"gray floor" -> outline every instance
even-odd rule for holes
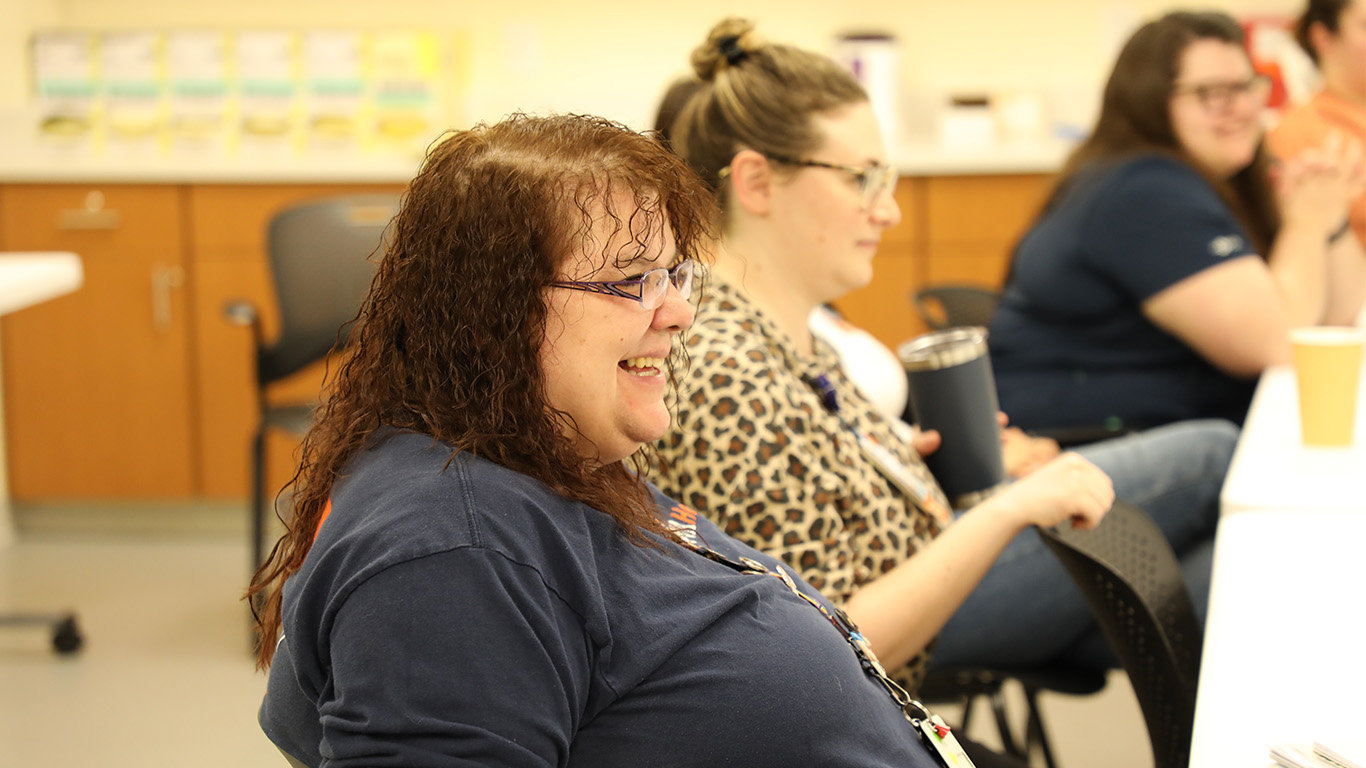
[[[257,729],[253,716],[265,684],[247,656],[247,609],[238,599],[248,573],[243,511],[223,506],[182,510],[159,508],[19,510],[19,543],[0,551],[0,611],[74,608],[86,637],[86,648],[71,658],[52,653],[46,632],[35,629],[0,629],[0,766],[46,767],[96,765],[108,768],[163,766],[284,766],[284,762]],[[1116,672],[1103,693],[1089,697],[1046,696],[1042,702],[1060,767],[1150,768],[1152,761],[1141,716],[1126,678]],[[975,713],[974,736],[989,744],[995,739],[986,708]],[[956,712],[945,710],[946,719],[956,723]]]

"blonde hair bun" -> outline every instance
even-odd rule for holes
[[[729,17],[716,24],[709,33],[705,42],[694,49],[690,57],[690,62],[698,78],[706,82],[713,82],[718,73],[743,61],[745,57],[762,47],[762,42],[755,31],[755,25],[751,20],[735,17]]]

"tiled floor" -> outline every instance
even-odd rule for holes
[[[105,768],[285,766],[253,720],[265,684],[247,656],[247,609],[238,599],[247,577],[246,541],[240,523],[246,515],[234,509],[150,510],[118,509],[95,513],[48,510],[22,515],[18,544],[0,551],[0,611],[74,608],[86,637],[86,647],[72,658],[55,655],[43,630],[0,630],[0,767],[38,768],[95,765]],[[1150,768],[1152,763],[1141,716],[1126,679],[1117,672],[1103,693],[1089,697],[1044,697],[1043,705],[1060,767]],[[994,739],[988,711],[975,714],[974,735],[989,744]]]

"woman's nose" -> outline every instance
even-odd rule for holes
[[[879,191],[871,211],[873,221],[880,225],[891,228],[901,221],[901,212],[893,191],[884,189]]]
[[[683,296],[680,290],[670,281],[667,285],[664,301],[655,311],[652,326],[658,328],[673,330],[681,330],[691,325],[695,312],[693,306],[689,300]]]

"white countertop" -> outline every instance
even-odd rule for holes
[[[234,155],[161,152],[122,156],[114,152],[65,151],[35,143],[31,137],[0,120],[0,183],[405,183],[413,177],[422,163],[419,154],[367,154],[359,152],[320,152],[301,154],[239,152]],[[1073,144],[1051,139],[1006,141],[972,146],[945,145],[929,137],[903,141],[890,147],[890,159],[903,176],[1052,173],[1060,168]]]
[[[0,253],[0,316],[75,290],[83,283],[83,273],[81,261],[76,254],[61,252],[41,253]]]
[[[76,290],[83,283],[83,269],[81,260],[76,254],[64,252],[44,252],[40,253],[0,253],[0,316]],[[14,528],[9,503],[6,464],[3,401],[3,392],[0,392],[0,548],[7,547],[14,539]]]
[[[1361,512],[1294,507],[1249,509],[1221,518],[1216,544],[1212,593],[1204,645],[1190,761],[1191,768],[1262,768],[1275,765],[1267,754],[1270,743],[1361,742],[1362,723],[1366,721],[1366,659],[1361,652],[1366,629],[1366,573],[1361,562],[1361,547],[1366,538],[1366,515]]]
[[[1342,448],[1309,448],[1301,443],[1296,381],[1291,366],[1277,366],[1264,372],[1259,383],[1221,497],[1224,515],[1258,507],[1307,507],[1357,510],[1366,514],[1366,493],[1362,489],[1366,476],[1366,382],[1359,392],[1354,446]]]
[[[26,152],[0,148],[0,183],[74,183],[83,182],[130,183],[407,183],[420,167],[420,158],[354,154],[274,155],[246,156],[151,154],[144,156],[93,155],[40,149]]]
[[[1356,444],[1349,448],[1306,448],[1301,444],[1296,383],[1292,367],[1280,365],[1262,373],[1222,494],[1190,759],[1190,768],[1261,768],[1275,765],[1268,754],[1270,744],[1340,744],[1345,752],[1361,744],[1362,723],[1366,721],[1366,659],[1360,651],[1366,631],[1366,572],[1360,552],[1366,539],[1366,495],[1360,491],[1366,472],[1366,402],[1358,412]]]

